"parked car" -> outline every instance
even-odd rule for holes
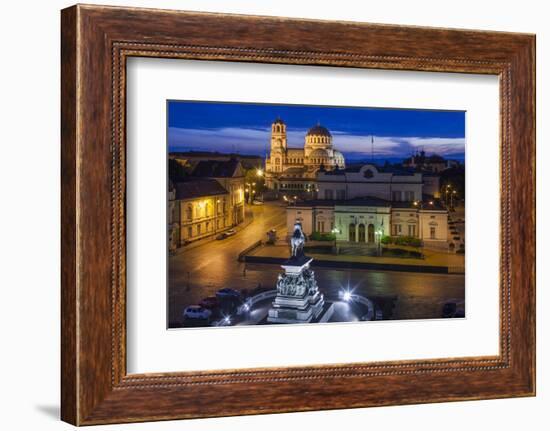
[[[216,238],[218,240],[222,240],[230,236],[232,236],[236,234],[236,230],[234,229],[230,229],[217,235]]]
[[[199,305],[204,308],[210,310],[212,310],[218,307],[219,307],[219,302],[217,297],[213,296],[209,297],[207,297],[203,299],[199,302]]]
[[[232,314],[236,312],[239,306],[241,306],[244,302],[242,294],[238,291],[230,288],[225,288],[220,290],[216,293],[216,297],[218,300],[220,309],[223,314]]]
[[[219,290],[216,294],[216,299],[217,297],[218,301],[223,299],[226,298],[233,298],[241,300],[242,298],[242,293],[237,290],[229,288],[224,288]]]
[[[253,205],[263,205],[264,203],[263,201],[259,200],[253,200]]]
[[[192,305],[187,307],[186,307],[183,313],[184,322],[191,320],[196,320],[209,321],[212,314],[212,311],[203,307],[199,305]]]
[[[455,316],[457,309],[457,304],[453,302],[449,302],[444,304],[442,312],[442,317],[445,318],[450,318],[455,317]]]

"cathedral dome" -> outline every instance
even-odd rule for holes
[[[328,158],[329,156],[326,150],[322,149],[317,149],[313,151],[312,151],[309,156],[311,158]]]
[[[285,124],[283,120],[279,117],[277,117],[275,121],[274,120],[273,124],[279,124],[283,125]]]
[[[309,129],[306,135],[307,136],[321,136],[332,137],[332,136],[328,129],[323,126],[322,125],[318,124]]]
[[[334,162],[337,167],[341,169],[344,169],[345,167],[345,159],[343,154],[339,151],[334,150]]]

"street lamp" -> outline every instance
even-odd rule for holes
[[[456,189],[455,191],[454,189],[451,194],[451,209],[455,208],[454,207],[453,202],[453,198],[457,193]]]
[[[377,250],[379,257],[381,254],[381,239],[383,234],[383,230],[380,228],[375,231],[375,240],[377,244]]]
[[[256,173],[258,177],[262,177],[263,175],[263,170],[261,169],[257,169]]]

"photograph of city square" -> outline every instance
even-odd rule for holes
[[[465,111],[186,101],[167,101],[167,236],[168,260],[167,325],[169,329],[247,325],[355,322],[362,325],[370,321],[420,319],[465,318]]]

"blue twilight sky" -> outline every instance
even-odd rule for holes
[[[465,143],[465,111],[446,111],[292,105],[173,101],[168,101],[168,139],[169,151],[206,151],[235,152],[243,154],[265,155],[269,149],[271,124],[278,116],[287,124],[288,147],[303,147],[305,134],[309,128],[319,123],[332,131],[334,147],[351,160],[371,157],[371,136],[374,136],[373,155],[378,160],[409,157],[413,151],[424,149],[427,154],[439,154],[449,158],[464,159]]]

